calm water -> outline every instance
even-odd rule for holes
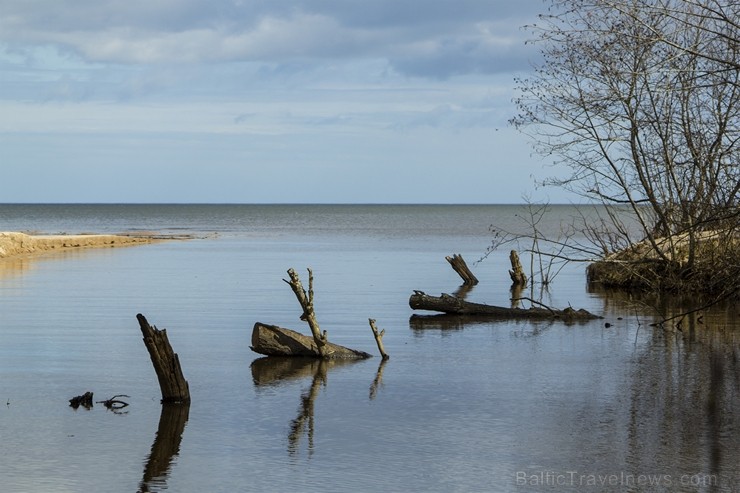
[[[407,301],[414,289],[433,294],[458,290],[459,279],[443,258],[455,252],[463,255],[480,281],[467,300],[509,305],[508,251],[498,252],[476,264],[490,243],[489,224],[510,225],[521,208],[510,206],[302,206],[0,205],[0,230],[55,233],[152,231],[195,234],[198,239],[127,248],[81,251],[0,262],[0,490],[4,492],[157,491],[190,492],[281,491],[435,491],[442,492],[633,491],[728,492],[740,490],[740,420],[734,412],[740,404],[739,324],[736,310],[724,307],[683,323],[680,331],[651,328],[653,310],[630,298],[588,292],[582,266],[570,266],[559,275],[543,300],[552,306],[586,308],[607,318],[584,324],[467,321],[413,317]],[[251,329],[256,321],[307,331],[294,295],[282,280],[291,266],[306,280],[305,267],[314,269],[317,318],[333,342],[378,354],[366,319],[376,318],[391,358],[339,364],[265,359],[249,350]],[[134,316],[139,312],[168,333],[189,382],[193,401],[189,408],[161,408],[158,384]],[[90,390],[98,401],[123,393],[131,406],[116,414],[97,404],[90,410],[69,408],[67,399]],[[560,206],[546,224],[555,230],[575,209]]]

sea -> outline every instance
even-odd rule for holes
[[[510,249],[518,250],[526,271],[551,262],[528,254],[532,238],[490,250],[498,231],[525,231],[533,216],[531,205],[488,205],[1,204],[0,230],[43,234],[88,233],[155,234],[175,238],[141,246],[67,251],[0,260],[0,491],[5,493],[170,492],[740,492],[740,321],[737,307],[719,305],[679,320],[653,325],[684,306],[589,287],[583,262],[552,265],[550,281],[513,294],[508,272]],[[316,318],[332,342],[371,353],[374,357],[358,361],[330,362],[261,356],[250,349],[252,329],[257,322],[310,333],[295,296],[285,280],[292,267],[306,286],[311,268]],[[501,306],[583,308],[604,318],[575,323],[452,317],[410,309],[409,298],[416,291],[463,295],[467,301]],[[137,313],[167,333],[190,387],[191,405],[162,406],[159,385],[139,328]],[[538,236],[555,235],[574,219],[600,213],[597,206],[553,205],[537,219]],[[445,257],[459,253],[480,282],[466,290]],[[71,408],[68,400],[89,391],[94,394],[94,406]],[[375,319],[389,360],[381,359],[368,320]],[[128,405],[109,410],[101,401],[113,398]]]

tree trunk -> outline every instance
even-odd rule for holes
[[[468,285],[470,286],[478,284],[478,280],[473,274],[468,267],[462,256],[459,254],[453,254],[455,255],[445,257],[457,274],[461,277],[464,285]]]
[[[298,356],[334,359],[360,359],[371,358],[370,354],[327,342],[324,347],[324,355],[319,351],[314,338],[304,335],[292,330],[272,325],[268,325],[257,322],[253,327],[251,348],[254,352],[270,356]]]
[[[568,321],[596,319],[601,318],[585,310],[575,310],[571,308],[560,310],[555,310],[547,308],[533,308],[527,309],[509,308],[468,302],[448,294],[443,294],[439,297],[430,296],[420,291],[416,291],[410,296],[409,305],[413,309],[437,311],[450,314],[467,315],[483,315],[494,318],[511,319],[525,319],[536,320],[559,319]]]
[[[158,379],[162,396],[162,403],[190,403],[189,386],[183,375],[178,357],[171,347],[167,336],[166,329],[159,330],[154,326],[150,326],[143,314],[136,314],[143,335],[143,339],[148,351]]]

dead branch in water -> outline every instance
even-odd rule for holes
[[[428,295],[421,291],[414,291],[409,300],[410,308],[417,310],[427,310],[460,315],[477,315],[505,319],[528,319],[532,320],[559,319],[566,321],[581,321],[602,318],[582,309],[576,310],[570,307],[560,310],[537,308],[524,309],[503,307],[469,302],[445,293],[438,297]]]

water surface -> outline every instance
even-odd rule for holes
[[[453,253],[462,253],[481,282],[466,295],[470,301],[509,305],[508,252],[498,252],[477,264],[490,242],[489,224],[515,224],[516,206],[472,206],[0,205],[0,229],[55,233],[160,231],[194,233],[199,239],[127,248],[64,252],[41,257],[0,260],[0,475],[3,492],[156,491],[197,492],[272,491],[737,491],[740,486],[737,406],[740,390],[737,310],[726,307],[685,322],[680,331],[649,328],[654,311],[630,298],[588,291],[581,265],[570,266],[559,275],[544,300],[552,306],[586,308],[606,318],[582,324],[474,321],[434,317],[414,318],[407,299],[415,288],[431,294],[457,291],[460,281],[443,258]],[[315,271],[316,315],[332,341],[378,355],[367,320],[376,319],[391,359],[332,364],[313,361],[269,361],[249,349],[252,324],[258,321],[308,332],[290,288],[282,280],[291,266],[306,280],[305,268]],[[135,318],[137,312],[167,331],[190,385],[193,403],[186,409],[162,408],[156,379]],[[91,410],[69,408],[67,399],[91,390],[99,400],[126,393],[130,406],[115,414],[97,403]],[[556,209],[559,218],[575,214],[572,206]]]

